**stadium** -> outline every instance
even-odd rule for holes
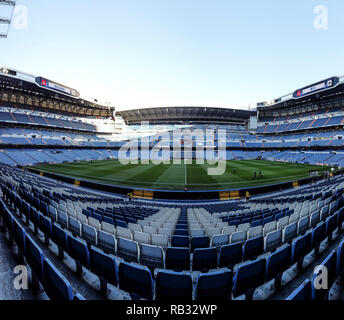
[[[344,242],[344,76],[328,74],[326,79],[317,79],[271,101],[258,102],[246,109],[204,105],[180,105],[123,107],[82,96],[80,89],[56,80],[48,74],[32,74],[15,66],[2,66],[0,73],[0,300],[70,300],[128,301],[196,303],[202,305],[258,300],[312,301],[343,300]],[[106,81],[93,76],[96,68],[84,66],[95,88],[106,87]],[[16,1],[0,1],[13,9]],[[10,29],[6,29],[0,38],[7,38]],[[11,18],[3,22],[10,28]],[[61,73],[68,72],[67,66]]]
[[[46,79],[3,67],[0,74],[1,88],[0,132],[1,150],[1,215],[3,229],[31,270],[33,288],[41,288],[51,299],[181,299],[205,300],[210,299],[325,299],[331,289],[316,291],[311,280],[318,275],[309,271],[320,263],[328,268],[333,284],[341,268],[342,256],[343,190],[344,181],[342,166],[344,160],[343,125],[344,78],[333,77],[298,90],[269,104],[258,104],[254,111],[200,107],[151,108],[116,112],[115,109],[80,99],[78,91]],[[210,175],[208,170],[217,163],[207,164],[207,157],[200,157],[208,152],[225,165],[220,174]],[[174,136],[177,129],[180,133],[179,140]],[[181,158],[173,157],[179,149]],[[246,192],[252,197],[246,201]],[[138,149],[133,142],[138,140]]]

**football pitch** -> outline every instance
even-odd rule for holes
[[[217,190],[234,189],[275,184],[286,182],[299,180],[310,176],[310,171],[315,170],[321,172],[329,169],[328,167],[324,167],[312,165],[298,164],[260,160],[228,160],[226,163],[226,170],[224,174],[220,175],[208,175],[208,167],[217,167],[206,164],[196,164],[195,161],[191,164],[161,164],[157,165],[151,164],[133,164],[123,165],[117,160],[96,160],[98,161],[79,162],[56,164],[39,165],[31,167],[43,172],[49,172],[64,176],[72,177],[77,179],[112,185],[136,188],[158,189],[165,190],[184,190],[186,186],[190,190]],[[254,172],[256,172],[256,178],[254,178]],[[258,175],[261,169],[261,176]]]

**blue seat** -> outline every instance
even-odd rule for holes
[[[337,275],[341,275],[340,276],[344,273],[344,240],[342,240],[338,247],[337,252]]]
[[[243,260],[247,260],[255,258],[262,254],[264,251],[264,238],[263,236],[259,236],[257,237],[256,237],[246,240],[243,249]]]
[[[39,229],[40,217],[40,213],[36,210],[37,209],[31,206],[30,211],[30,221],[34,224],[35,228],[34,234],[35,233],[37,233],[38,227]]]
[[[225,267],[232,269],[235,264],[242,262],[243,256],[242,251],[242,244],[240,243],[235,243],[233,244],[225,245],[220,248],[219,259],[219,266],[220,268]]]
[[[190,270],[190,250],[187,248],[180,248],[168,247],[166,251],[166,257],[165,259],[166,269],[170,269],[179,271],[182,270]]]
[[[89,252],[90,254],[90,270],[98,276],[101,280],[102,284],[105,284],[105,282],[113,284],[116,287],[118,283],[118,274],[117,265],[114,257],[106,254],[100,250],[92,247]],[[106,290],[106,286],[102,289]]]
[[[117,255],[122,258],[129,262],[138,262],[138,253],[139,251],[137,242],[135,241],[130,240],[122,238],[119,238],[118,241],[117,251]]]
[[[232,279],[232,270],[223,270],[205,274],[201,274],[197,280],[196,289],[196,300],[205,302],[212,301],[225,301],[231,299]]]
[[[256,219],[258,220],[254,220],[251,224],[251,228],[252,228],[263,225],[263,221],[260,219]]]
[[[340,232],[342,229],[342,225],[344,221],[344,208],[342,208],[338,210],[337,215],[337,224]]]
[[[76,263],[77,269],[77,273],[81,274],[82,272],[82,265],[89,269],[89,252],[87,246],[87,244],[83,241],[73,237],[74,236],[68,235],[68,240],[67,251],[68,255],[74,259]]]
[[[337,251],[333,250],[325,259],[315,270],[312,279],[312,300],[320,300],[327,299],[329,291],[335,281],[337,274]],[[324,285],[324,278],[326,278],[327,284],[326,289],[321,287],[322,288],[317,287],[320,278],[321,285]],[[326,267],[326,273],[321,269]]]
[[[5,225],[10,234],[13,234],[13,217],[11,213],[9,211],[7,207],[0,198],[0,212],[3,218],[4,222]]]
[[[298,264],[298,269],[301,270],[304,256],[310,252],[311,246],[311,234],[309,233],[297,238],[293,243],[292,248],[292,262],[293,264],[297,262]]]
[[[192,269],[195,270],[203,271],[207,271],[210,269],[216,269],[217,265],[217,249],[215,248],[199,248],[201,249],[196,249],[193,253],[193,260]]]
[[[26,234],[24,229],[19,223],[16,219],[13,219],[13,237],[16,243],[22,254],[25,254],[25,238]]]
[[[326,235],[331,242],[332,238],[332,234],[335,230],[337,227],[337,215],[335,214],[326,219]]]
[[[43,264],[43,286],[46,293],[51,300],[73,300],[74,298],[73,292],[70,284],[55,266],[45,257]]]
[[[188,230],[182,229],[176,229],[174,235],[179,236],[187,236],[189,235]]]
[[[38,278],[40,280],[42,280],[43,272],[43,262],[44,256],[42,251],[32,238],[28,235],[26,235],[25,240],[25,257],[31,269]]]
[[[68,245],[67,233],[59,226],[55,223],[52,226],[52,240],[56,245],[60,247],[64,250],[67,251]]]
[[[191,252],[198,248],[208,248],[209,246],[209,237],[205,236],[200,236],[198,237],[192,237],[191,240]]]
[[[188,229],[188,225],[186,224],[181,223],[177,223],[176,228],[176,229],[180,229],[187,230]]]
[[[266,281],[268,281],[274,278],[275,278],[275,286],[278,287],[280,286],[281,277],[284,271],[286,271],[291,265],[291,245],[287,245],[287,246],[280,249],[270,255],[269,256],[267,260],[266,267]]]
[[[306,301],[312,300],[312,295],[311,280],[309,279],[307,279],[294,291],[284,300]]]
[[[137,297],[136,296],[151,300],[153,299],[153,281],[152,276],[150,270],[146,267],[125,262],[121,262],[119,266],[119,288],[130,293],[133,297]]]
[[[265,282],[266,263],[266,259],[260,259],[253,261],[240,266],[236,272],[233,279],[233,296],[236,297],[240,295],[245,294],[247,300],[252,300],[253,296],[254,290]]]
[[[181,300],[183,301],[192,299],[192,279],[190,275],[185,274],[172,271],[159,271],[156,278],[156,300],[162,300],[166,301]]]
[[[50,220],[44,216],[42,215],[40,215],[39,218],[40,219],[39,226],[40,229],[43,233],[45,235],[46,243],[48,243],[48,238],[49,240],[52,236],[52,224]]]
[[[190,241],[188,236],[180,236],[176,235],[172,237],[172,241],[171,243],[172,247],[182,247],[189,248],[189,241]]]
[[[320,243],[325,239],[326,233],[326,227],[325,222],[321,222],[317,227],[313,229],[311,239],[311,248],[314,248],[315,250],[315,254],[318,254],[319,250]]]

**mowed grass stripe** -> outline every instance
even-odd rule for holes
[[[147,165],[135,164],[122,165],[118,160],[104,160],[79,163],[67,163],[55,165],[44,165],[36,166],[38,170],[53,172],[59,174],[97,182],[127,186],[148,188],[165,189],[175,189],[182,190],[184,187],[184,173],[185,171],[184,164],[178,165],[171,164],[169,165],[155,165],[151,164]],[[210,167],[216,167],[216,165],[199,165],[195,163],[187,165],[187,179],[189,190],[207,190],[244,188],[247,187],[297,180],[303,178],[309,177],[309,171],[314,170],[323,171],[329,168],[311,165],[299,164],[295,164],[257,160],[229,160],[226,164],[226,172],[222,175],[209,176],[207,170]],[[253,174],[256,170],[257,174],[261,168],[263,176],[259,178],[254,179]],[[236,168],[236,173],[233,175],[233,168]]]
[[[184,165],[183,163],[181,164],[174,164],[168,165],[167,169],[163,172],[160,176],[152,185],[152,187],[156,188],[169,189],[183,189],[184,187]]]

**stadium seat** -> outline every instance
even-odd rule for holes
[[[202,274],[198,277],[196,285],[196,300],[201,301],[207,302],[212,301],[226,301],[231,299],[232,279],[232,270],[221,270],[219,271],[213,272],[205,274]]]
[[[188,236],[174,236],[172,237],[172,241],[171,243],[172,247],[180,247],[189,248],[189,244],[190,240]]]
[[[68,234],[67,239],[68,240],[67,251],[68,255],[75,260],[76,266],[76,271],[80,276],[82,273],[82,265],[89,269],[89,251],[85,242],[74,237]]]
[[[138,247],[137,242],[130,240],[122,238],[118,238],[117,243],[117,255],[122,258],[129,262],[138,262],[139,258],[139,251]]]
[[[337,251],[333,250],[325,259],[320,265],[315,268],[312,280],[312,300],[319,300],[328,299],[329,290],[330,290],[336,278],[337,274]]]
[[[155,246],[149,245],[145,245],[145,244],[141,246],[140,255],[140,264],[141,264],[153,269],[158,268],[164,268],[164,256],[162,248]]]
[[[156,278],[156,300],[171,301],[177,301],[175,300],[181,301],[192,300],[192,291],[193,289],[192,284],[192,280],[191,276],[186,274],[172,271],[159,271]]]
[[[302,268],[303,260],[304,256],[310,252],[311,244],[311,234],[309,233],[295,239],[292,246],[292,264],[297,263],[298,270],[300,271]]]
[[[261,285],[265,283],[265,275],[266,263],[265,259],[259,259],[254,261],[241,265],[236,272],[233,278],[233,296],[236,297],[245,294],[247,300],[252,300],[255,289]]]
[[[282,234],[283,236],[282,230],[278,229],[276,230],[271,232],[266,235],[265,240],[265,251],[268,252],[272,252],[278,248],[282,243]]]
[[[37,275],[38,280],[42,282],[43,270],[43,262],[44,256],[42,251],[33,239],[28,235],[26,235],[25,240],[25,257],[33,273],[34,279]]]
[[[46,258],[45,258],[43,262],[43,286],[46,293],[51,300],[74,300],[74,295],[70,284],[56,267]]]
[[[104,253],[98,249],[92,247],[89,252],[90,260],[90,270],[99,277],[101,285],[101,291],[106,293],[107,289],[107,283],[110,283],[117,287],[118,282],[118,274],[117,265],[115,260],[113,256],[108,255]]]
[[[286,300],[296,300],[294,301],[300,300],[305,301],[312,300],[312,288],[311,281],[310,279],[306,279],[301,285],[286,298]]]
[[[187,248],[178,248],[168,247],[166,251],[166,257],[165,259],[166,269],[176,270],[174,271],[190,270],[190,250]]]
[[[130,293],[134,299],[141,298],[152,300],[153,298],[153,290],[154,286],[152,277],[151,273],[147,267],[125,262],[121,262],[119,266],[119,287],[120,289]]]
[[[208,248],[209,246],[210,240],[209,242],[209,237],[205,236],[201,237],[192,237],[191,240],[191,252],[198,248]]]
[[[246,241],[243,247],[243,260],[248,260],[257,258],[257,257],[263,253],[264,249],[264,237],[262,236],[257,236],[259,237],[252,238]]]
[[[194,250],[193,255],[192,269],[195,271],[196,270],[204,272],[208,272],[211,269],[216,269],[218,257],[216,248],[199,248]]]
[[[240,243],[237,243],[233,244],[225,245],[220,248],[219,259],[219,266],[220,268],[224,267],[228,267],[229,269],[233,269],[233,266],[238,263],[242,262],[243,256],[242,248],[242,244]]]
[[[272,279],[275,279],[275,288],[279,288],[281,283],[281,279],[283,272],[287,270],[290,266],[291,264],[291,245],[287,245],[271,254],[267,259],[266,272],[266,280],[268,281]]]
[[[115,254],[116,252],[116,240],[114,235],[101,230],[99,230],[98,233],[98,247],[102,249],[105,253],[111,254]]]

